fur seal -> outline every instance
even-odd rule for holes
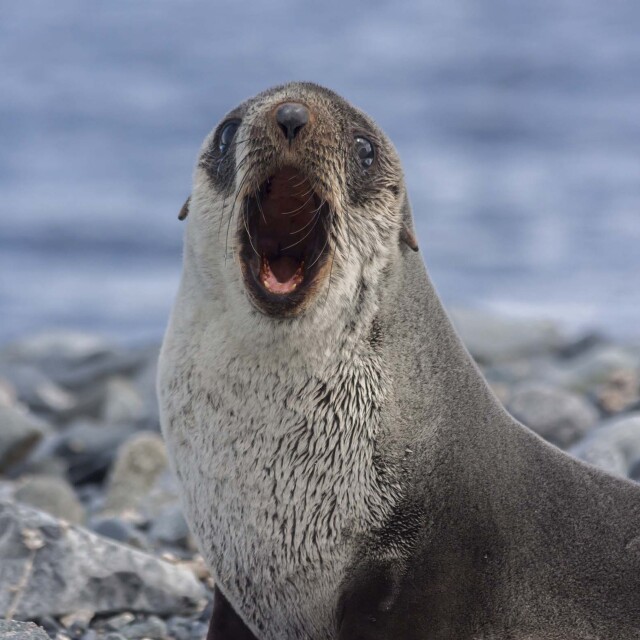
[[[369,117],[329,90],[308,83],[293,83],[263,92],[230,112],[204,142],[195,173],[192,193],[180,216],[187,219],[183,275],[162,350],[158,375],[162,428],[181,488],[184,510],[217,584],[209,639],[456,639],[640,639],[640,488],[569,457],[515,421],[495,398],[455,332],[428,277],[417,247],[400,161],[391,143]]]

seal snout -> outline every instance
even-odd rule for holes
[[[300,103],[292,102],[288,102],[280,105],[277,109],[275,115],[276,121],[279,127],[287,139],[290,144],[301,130],[309,121],[309,111],[307,107]]]

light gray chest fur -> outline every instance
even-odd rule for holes
[[[376,355],[352,355],[346,366],[341,360],[312,376],[302,368],[274,366],[255,357],[241,357],[220,352],[211,361],[211,367],[203,366],[203,358],[183,358],[163,372],[161,364],[160,389],[164,430],[173,464],[182,486],[184,507],[201,549],[223,591],[262,638],[332,638],[339,585],[359,535],[382,523],[391,508],[394,490],[383,482],[376,459],[375,445],[386,387]],[[269,620],[268,631],[258,626],[262,620]]]

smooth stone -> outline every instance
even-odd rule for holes
[[[147,549],[148,545],[144,536],[132,523],[115,516],[110,517],[98,517],[89,522],[89,528],[95,533],[106,538],[133,546],[140,549]]]
[[[70,484],[64,478],[49,476],[22,476],[19,481],[13,497],[17,501],[48,513],[72,524],[81,524],[85,518],[85,510]]]
[[[452,309],[449,314],[463,341],[473,356],[478,362],[487,364],[558,351],[569,342],[567,338],[553,322],[545,320],[512,318],[494,315],[480,310],[460,309]]]
[[[600,386],[595,392],[599,406],[606,412],[612,414],[621,412],[629,409],[635,406],[640,399],[640,374],[637,370],[627,369],[620,369],[622,370],[612,372],[605,383]]]
[[[10,620],[0,620],[0,640],[49,640],[49,637],[45,630],[31,622],[21,622]]]
[[[507,408],[514,417],[550,442],[562,448],[566,448],[582,438],[595,427],[599,417],[597,409],[580,395],[540,382],[519,384],[512,392]]]
[[[179,506],[179,491],[177,482],[171,470],[167,468],[158,475],[148,493],[143,500],[138,506],[139,511],[147,520],[152,521],[159,517],[167,508]]]
[[[42,421],[16,407],[0,407],[0,473],[4,472],[13,466],[25,459],[43,437],[46,434],[50,432],[50,428]]]
[[[127,611],[122,613],[115,616],[110,617],[104,621],[104,627],[108,629],[117,631],[121,629],[135,621],[135,616],[131,612]]]
[[[586,438],[569,450],[571,454],[610,473],[623,477],[629,477],[640,462],[640,411],[609,420],[595,430]]]
[[[76,405],[76,399],[71,393],[54,382],[40,370],[30,365],[18,364],[10,366],[4,365],[0,370],[0,376],[8,379],[15,388],[18,400],[29,406],[31,410],[38,414],[53,415],[63,412],[70,412]]]
[[[57,331],[53,330],[35,334],[14,342],[4,349],[3,353],[14,359],[40,362],[52,359],[65,360],[79,360],[107,351],[109,347],[105,340],[93,334],[71,331]]]
[[[4,616],[14,605],[17,618],[33,618],[50,615],[61,616],[83,609],[92,609],[97,615],[122,611],[152,613],[159,615],[184,614],[201,606],[206,594],[204,588],[188,569],[100,537],[83,528],[70,525],[42,512],[14,503],[0,503],[0,531],[4,532],[0,540],[0,616]],[[26,574],[25,587],[17,595],[12,588],[22,583]]]
[[[141,369],[132,379],[132,381],[143,400],[145,407],[145,415],[139,424],[149,430],[160,431],[159,410],[159,404],[157,398],[156,384],[157,376],[157,366],[159,351],[159,347],[150,350],[147,363]]]
[[[145,417],[145,404],[140,394],[132,383],[125,378],[118,376],[109,379],[106,384],[104,402],[101,411],[101,416],[102,420],[111,424],[128,423],[136,423]]]
[[[169,637],[173,640],[200,640],[205,638],[207,630],[208,624],[200,621],[182,617],[174,616],[167,621],[167,625]]]
[[[629,372],[637,375],[640,370],[640,358],[633,352],[617,345],[599,344],[575,358],[558,363],[557,369],[548,372],[554,378],[556,382],[567,388],[583,393],[592,391],[600,385],[606,384],[622,372]]]
[[[165,622],[156,616],[151,616],[146,620],[131,624],[125,627],[120,631],[127,640],[142,640],[146,638],[150,640],[163,640],[168,638],[167,631],[167,626]]]
[[[152,432],[140,432],[128,439],[119,450],[114,464],[109,475],[105,501],[105,512],[117,513],[130,509],[137,509],[140,503],[149,493],[158,477],[168,468],[168,461],[164,443],[160,435]]]
[[[16,390],[14,386],[8,379],[0,377],[0,408],[5,407],[13,407],[17,402],[17,394]]]
[[[172,505],[165,508],[153,521],[149,531],[149,538],[156,543],[168,544],[188,548],[193,548],[190,531],[181,509],[179,505]]]
[[[50,453],[60,456],[67,462],[69,469],[68,474],[73,484],[78,484],[90,482],[102,482],[115,459],[119,448],[132,434],[131,427],[124,425],[113,425],[103,424],[87,420],[81,420],[73,423],[49,444]],[[48,451],[43,451],[42,455],[48,455]]]

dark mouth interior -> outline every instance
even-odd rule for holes
[[[282,296],[289,295],[311,281],[324,255],[327,244],[328,206],[315,192],[308,179],[294,168],[283,168],[265,181],[256,195],[246,200],[245,240],[249,245],[242,254],[249,262],[255,278],[260,286],[270,294]]]

